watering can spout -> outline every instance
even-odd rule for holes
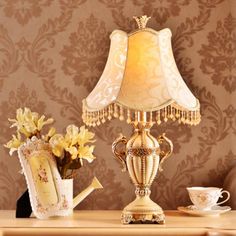
[[[73,199],[73,208],[74,208],[89,195],[92,191],[96,189],[100,189],[103,188],[103,187],[96,177],[94,177],[91,184],[79,194]]]

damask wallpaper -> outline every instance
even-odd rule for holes
[[[9,157],[8,152],[2,145],[8,141],[11,135],[7,118],[14,117],[16,108],[26,106],[38,112],[43,113],[56,119],[55,125],[59,131],[71,123],[82,126],[81,111],[81,100],[88,95],[97,82],[103,70],[109,50],[109,34],[115,29],[130,31],[136,27],[131,16],[147,14],[153,16],[148,25],[157,30],[167,27],[173,32],[172,42],[174,54],[179,69],[185,81],[201,103],[202,122],[196,127],[168,123],[153,129],[153,134],[157,135],[165,131],[174,142],[174,153],[164,165],[164,171],[159,174],[152,187],[152,196],[164,209],[175,209],[179,205],[185,205],[189,202],[185,186],[222,186],[224,178],[236,159],[236,90],[236,13],[236,0],[36,0],[0,0],[0,169],[0,209],[14,209],[16,200],[25,189],[25,180],[21,174],[17,156]],[[131,129],[127,124],[114,120],[92,130],[96,131],[96,160],[81,170],[75,182],[75,193],[87,186],[95,174],[104,186],[103,190],[94,192],[78,207],[82,209],[121,209],[134,198],[134,190],[127,173],[122,173],[119,165],[112,156],[111,144],[120,131],[129,136]]]

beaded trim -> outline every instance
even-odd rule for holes
[[[85,100],[83,100],[83,113],[82,118],[85,124],[89,126],[94,126],[92,127],[98,126],[102,123],[105,123],[105,121],[110,120],[114,117],[115,118],[119,118],[121,121],[125,119],[127,123],[132,123],[137,124],[140,111],[137,111],[130,109],[125,108],[121,105],[114,103],[111,104],[105,108],[101,110],[97,111],[88,111],[88,110],[85,104]],[[180,106],[175,103],[173,103],[159,110],[155,111],[146,111],[147,117],[147,122],[150,122],[151,124],[156,123],[158,125],[169,120],[176,121],[183,124],[195,125],[199,124],[201,118],[200,109],[194,111],[190,111],[180,107]]]

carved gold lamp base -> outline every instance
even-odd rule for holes
[[[112,146],[113,152],[116,158],[122,165],[124,171],[128,170],[130,176],[133,183],[136,187],[136,199],[123,209],[121,222],[125,224],[136,223],[154,223],[163,224],[165,221],[165,217],[163,211],[159,205],[158,205],[150,199],[150,187],[157,173],[158,169],[162,172],[162,165],[165,159],[169,157],[173,150],[172,142],[163,134],[156,138],[150,134],[150,129],[153,124],[146,121],[146,113],[142,112],[138,123],[134,125],[134,132],[129,140],[121,134],[114,142]],[[117,146],[122,144],[126,146],[121,149]],[[163,145],[167,148],[160,148],[160,145]]]
[[[124,209],[121,216],[121,222],[124,224],[146,223],[151,224],[164,224],[165,222],[165,216],[160,206],[155,203],[149,198],[150,203],[152,203],[149,207],[146,205],[141,210],[139,205],[136,203],[134,202],[138,199],[135,200],[130,204],[126,207]]]
[[[142,190],[140,191],[138,187],[136,190],[136,199],[124,208],[121,218],[121,222],[124,224],[140,223],[163,224],[165,223],[165,216],[163,211],[161,207],[150,199],[149,195],[150,193],[150,189],[146,190],[147,195],[142,194]]]

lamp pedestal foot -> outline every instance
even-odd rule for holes
[[[135,200],[126,207],[124,209],[121,216],[121,222],[124,224],[130,224],[141,223],[146,224],[144,223],[151,224],[164,224],[165,222],[165,216],[163,211],[160,206],[155,203],[149,198],[150,203],[148,203],[146,198],[145,202],[147,202],[143,206],[138,205],[139,200],[137,199]]]
[[[150,196],[150,192],[149,188],[145,188],[145,190],[138,188],[136,188],[136,199],[124,208],[123,212],[122,213],[121,220],[123,224],[141,223],[156,224],[164,224],[165,222],[165,216],[163,211],[161,207],[150,199],[149,194]]]

